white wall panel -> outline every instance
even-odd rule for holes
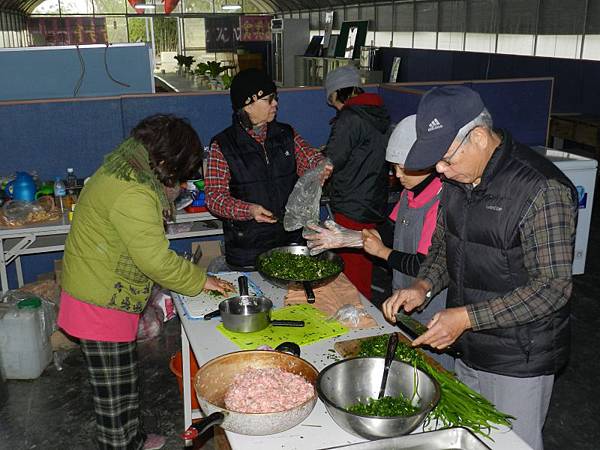
[[[497,53],[524,55],[534,55],[535,36],[533,35],[509,34],[499,34],[498,37]]]

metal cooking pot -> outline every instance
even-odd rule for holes
[[[340,256],[330,251],[326,251],[316,256],[312,257],[316,259],[324,259],[334,262],[339,266],[339,270],[335,273],[329,276],[310,280],[300,279],[286,279],[275,277],[264,271],[262,267],[262,261],[267,257],[276,252],[288,253],[298,255],[310,256],[310,252],[308,246],[296,245],[288,245],[290,246],[277,247],[261,254],[257,258],[256,267],[260,274],[274,284],[284,287],[296,285],[300,284],[304,288],[307,298],[308,303],[315,303],[315,297],[313,287],[325,284],[334,279],[344,270],[344,262]]]
[[[215,425],[219,425],[226,430],[246,435],[269,435],[285,431],[295,426],[304,420],[312,412],[317,400],[317,395],[300,405],[285,411],[269,413],[242,413],[229,410],[225,407],[224,398],[236,375],[250,368],[278,368],[301,376],[315,386],[318,374],[317,369],[305,360],[289,354],[272,351],[251,350],[231,353],[220,356],[206,363],[199,369],[194,378],[194,386],[202,411],[208,416],[191,426],[197,431],[185,436],[189,440]]]
[[[271,325],[276,326],[303,327],[305,325],[304,321],[286,320],[271,320],[271,312],[273,305],[271,300],[263,296],[252,296],[248,295],[248,278],[245,276],[239,276],[238,281],[240,295],[225,300],[219,303],[219,310],[215,311],[204,316],[205,321],[220,315],[225,328],[231,331],[245,333],[259,331]]]
[[[413,399],[416,383],[416,393],[415,400],[420,409],[417,413],[407,416],[383,417],[367,416],[348,412],[347,408],[354,404],[378,397],[385,360],[371,357],[372,358],[352,358],[337,362],[323,369],[317,380],[317,390],[319,397],[324,403],[330,415],[337,424],[346,431],[357,436],[372,440],[399,436],[410,433],[420,425],[428,414],[437,404],[440,398],[440,389],[438,383],[424,372],[400,361],[393,361],[390,367],[386,387],[385,395],[394,397],[401,393],[408,399]]]

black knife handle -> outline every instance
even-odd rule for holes
[[[463,357],[462,352],[459,351],[454,349],[454,348],[450,346],[439,350],[440,351],[447,354],[452,357],[456,359],[459,359]]]
[[[454,358],[458,359],[462,358],[462,353],[451,346],[449,346],[443,349],[436,349],[429,346],[424,346],[430,349],[434,352],[438,352],[445,353]],[[399,321],[395,324],[406,333],[413,340],[420,336],[420,335],[406,325]]]
[[[388,369],[394,359],[399,339],[398,334],[394,332],[389,337],[385,359],[385,365]]]

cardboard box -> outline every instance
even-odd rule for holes
[[[199,245],[202,251],[202,255],[197,264],[202,267],[207,268],[210,262],[215,258],[222,255],[221,248],[222,240],[209,240],[203,241],[193,242],[191,246],[192,254],[194,254]]]
[[[24,292],[40,297],[48,300],[55,304],[59,304],[60,294],[60,286],[53,280],[43,280],[29,283],[28,283],[19,288],[18,290]]]
[[[54,278],[56,282],[59,286],[61,285],[62,269],[62,259],[58,260],[54,260]]]
[[[37,280],[35,281],[55,281],[55,276],[54,272],[48,272],[46,273],[38,274],[36,278]]]
[[[57,330],[50,336],[50,340],[51,346],[53,351],[67,351],[78,347],[78,342],[74,339],[64,334],[61,330]]]

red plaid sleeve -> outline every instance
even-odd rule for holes
[[[232,197],[229,190],[230,174],[229,168],[218,143],[215,141],[211,146],[208,159],[207,168],[207,173],[205,179],[205,187],[206,201],[209,211],[215,215],[223,218],[243,221],[252,219],[249,210],[250,204],[241,200]]]
[[[324,160],[325,158],[321,151],[313,147],[307,142],[294,130],[294,134],[295,154],[297,166],[297,175],[302,176],[304,172],[317,166],[320,162]]]

